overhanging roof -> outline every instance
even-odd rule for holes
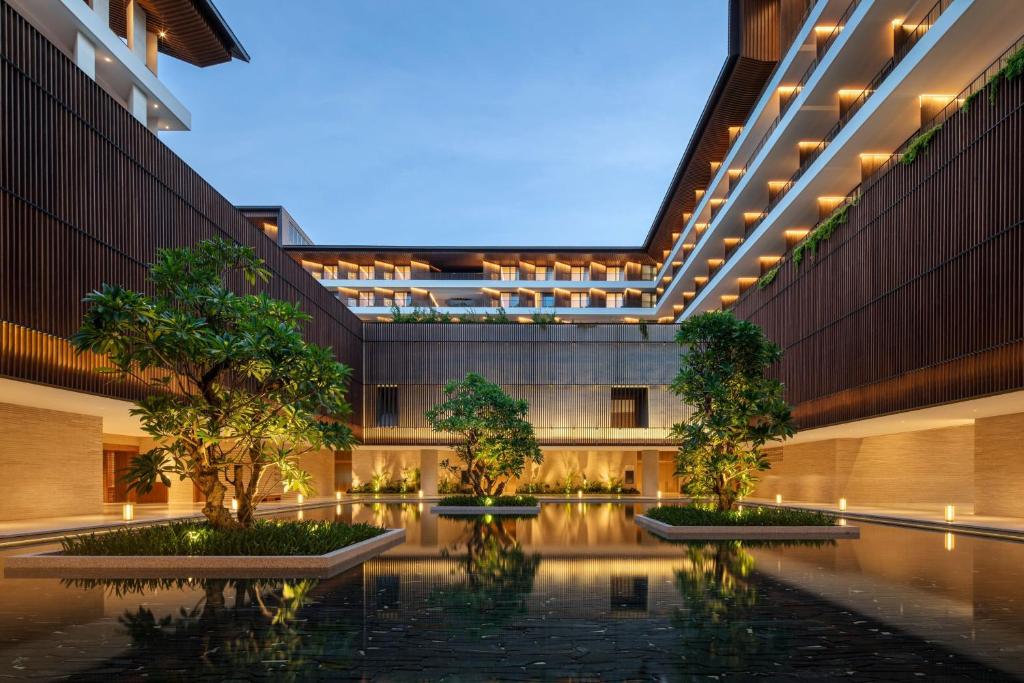
[[[162,35],[159,41],[160,52],[200,67],[204,67],[227,62],[234,58],[248,62],[251,58],[211,0],[135,0],[147,14],[147,28]],[[110,4],[110,28],[122,36],[126,35],[126,10],[124,0],[113,0]]]

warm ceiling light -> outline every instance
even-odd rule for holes
[[[158,35],[159,35],[160,38],[165,38],[167,34],[166,35],[166,31],[160,31]]]
[[[781,256],[775,255],[768,255],[759,257],[760,262],[765,265],[772,265],[778,262],[781,258]]]
[[[811,141],[800,141],[797,143],[799,148],[803,150],[808,149],[812,149],[818,147],[823,141]]]
[[[700,284],[704,284],[708,281],[708,277],[704,276],[698,276],[694,278],[695,283]]]
[[[724,263],[724,259],[718,258],[708,259],[707,262],[709,266],[716,267],[721,265]]]
[[[734,294],[722,294],[721,297],[721,301],[726,304],[733,303],[738,299],[738,295]]]
[[[734,246],[742,242],[741,238],[732,237],[730,238],[724,238],[723,243],[727,246]]]
[[[725,203],[726,200],[723,198],[713,198],[709,200],[709,205],[713,207],[718,207]]]
[[[758,278],[752,277],[737,277],[737,283],[741,286],[748,286],[757,282]]]
[[[104,55],[103,59],[107,62],[112,62],[112,58],[109,56]]]

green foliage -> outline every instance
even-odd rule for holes
[[[379,471],[374,473],[368,483],[351,486],[348,493],[399,494],[417,492],[420,488],[420,468],[404,468],[397,479],[392,479],[387,472]]]
[[[536,312],[532,314],[531,319],[533,323],[538,325],[543,329],[552,324],[557,324],[561,322],[555,315],[551,313]]]
[[[426,309],[415,307],[410,312],[403,312],[396,304],[391,307],[391,320],[395,323],[449,323],[453,322],[452,316],[447,313],[441,313],[432,308]]]
[[[507,507],[532,507],[538,505],[538,500],[535,496],[524,495],[479,496],[472,495],[451,495],[443,498],[439,501],[438,506],[468,506]]]
[[[981,93],[981,89],[980,89],[969,94],[964,100],[962,104],[960,109],[961,113],[966,113],[971,107],[973,103]]]
[[[924,152],[941,129],[943,124],[940,123],[919,134],[912,139],[906,150],[901,157],[900,162],[905,165],[910,165]]]
[[[615,477],[606,478],[600,481],[579,480],[574,474],[570,472],[563,481],[557,484],[551,484],[542,482],[526,483],[518,484],[517,493],[522,494],[571,494],[580,491],[587,494],[634,495],[640,492],[634,487],[626,487],[621,478]]]
[[[254,506],[280,481],[286,490],[312,495],[309,475],[299,467],[298,457],[303,453],[351,447],[354,437],[344,421],[351,411],[344,397],[351,370],[335,360],[332,350],[305,342],[301,330],[310,318],[294,304],[258,295],[238,295],[226,285],[240,276],[251,284],[268,281],[270,273],[251,248],[217,239],[201,242],[192,248],[162,249],[148,271],[153,294],[132,291],[108,283],[84,297],[87,309],[80,329],[70,341],[79,352],[89,351],[107,356],[112,365],[103,371],[150,389],[131,411],[159,446],[139,456],[128,470],[129,488],[145,493],[158,481],[167,484],[172,476],[192,480],[207,498],[203,511],[212,524],[222,527],[251,523]],[[233,486],[239,506],[238,523],[224,506],[226,482]]]
[[[781,266],[781,262],[775,265],[760,278],[758,282],[758,288],[763,289],[770,285],[776,278],[779,273]]]
[[[443,495],[452,494],[467,493],[471,492],[470,487],[462,484],[457,479],[445,477],[438,482],[438,493]]]
[[[444,389],[446,400],[426,411],[426,418],[433,431],[450,434],[457,440],[453,447],[462,464],[461,468],[444,460],[441,465],[453,472],[463,471],[475,495],[501,495],[509,478],[520,476],[528,460],[539,465],[544,459],[536,440],[533,427],[527,419],[528,405],[527,401],[512,399],[496,384],[475,373],[469,373],[463,380],[449,382]]]
[[[645,341],[649,341],[649,330],[647,321],[642,320],[637,323],[639,333]]]
[[[1008,57],[1003,67],[990,78],[986,85],[990,104],[994,104],[996,100],[1001,85],[1003,81],[1009,82],[1020,77],[1024,72],[1024,46]]]
[[[783,397],[783,386],[779,381],[765,376],[766,369],[781,358],[781,348],[765,338],[759,326],[738,319],[729,311],[713,311],[687,318],[680,327],[675,341],[686,348],[680,370],[670,388],[693,410],[686,421],[673,426],[671,436],[681,441],[676,461],[676,474],[684,478],[686,492],[695,497],[714,495],[720,510],[731,509],[736,499],[752,492],[757,473],[768,469],[769,465],[761,450],[766,441],[789,438],[794,430],[789,407]]]
[[[62,543],[63,553],[68,555],[109,556],[210,556],[321,555],[380,535],[385,529],[365,524],[349,524],[327,521],[303,521],[258,520],[246,528],[217,529],[205,523],[181,522],[142,528],[124,528],[105,533],[63,538]]]
[[[706,505],[691,505],[687,506],[664,506],[652,508],[645,513],[648,517],[673,526],[834,526],[835,520],[819,512],[763,507],[746,507],[741,510],[722,510]]]
[[[512,324],[514,321],[508,316],[504,307],[498,307],[494,313],[489,312],[479,315],[470,312],[459,317],[459,322],[468,323],[491,324]]]
[[[839,207],[824,221],[818,224],[794,250],[791,257],[795,265],[800,266],[807,253],[816,253],[820,244],[832,236],[837,228],[847,222],[849,207],[853,204],[847,203]],[[779,265],[773,269],[777,275]],[[772,281],[776,275],[772,275]]]

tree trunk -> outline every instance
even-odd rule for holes
[[[727,511],[731,510],[735,501],[735,492],[723,478],[718,478],[715,484],[715,493],[717,497],[717,509],[720,511]]]
[[[195,482],[205,497],[205,504],[202,511],[212,526],[217,529],[227,529],[236,528],[240,525],[232,516],[230,511],[224,507],[224,499],[226,488],[219,478],[217,468],[201,468],[198,473]]]

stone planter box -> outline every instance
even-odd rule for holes
[[[540,503],[534,506],[450,506],[432,505],[429,511],[433,514],[456,516],[476,516],[489,515],[498,516],[502,515],[533,516],[540,515]]]
[[[406,529],[389,529],[380,535],[322,555],[312,556],[88,556],[66,555],[56,552],[19,555],[5,558],[4,575],[9,578],[61,578],[74,579],[87,578],[110,579],[133,578],[185,578],[189,577],[246,579],[251,578],[328,578],[366,561],[405,541]]]
[[[672,526],[643,515],[634,518],[637,525],[666,540],[812,540],[855,539],[860,537],[859,527],[846,526]]]

